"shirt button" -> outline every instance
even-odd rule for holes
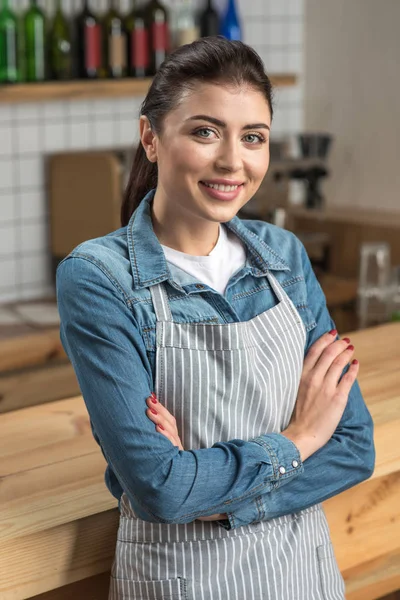
[[[292,462],[292,466],[295,468],[296,468],[300,465],[299,464],[297,460],[293,460]]]
[[[195,288],[196,287],[198,289],[204,289],[204,285],[200,284],[196,284]]]
[[[286,470],[284,466],[280,466],[279,469],[279,471],[282,475],[286,473]]]

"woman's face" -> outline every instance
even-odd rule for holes
[[[146,149],[148,158],[158,162],[158,195],[165,204],[164,209],[180,216],[217,222],[228,222],[253,196],[261,184],[269,165],[269,136],[271,121],[269,106],[263,94],[246,85],[237,87],[220,84],[200,84],[184,98],[179,105],[165,117],[161,136],[151,134],[151,143]],[[142,125],[142,140],[147,137]]]

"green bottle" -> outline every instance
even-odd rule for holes
[[[149,75],[155,75],[163,61],[165,60],[169,52],[170,46],[169,13],[164,6],[159,0],[150,0],[144,9],[145,20],[149,33],[150,60]]]
[[[53,21],[51,26],[49,44],[49,62],[51,78],[57,80],[64,80],[71,79],[72,75],[72,59],[71,36],[69,25],[67,20],[62,11],[61,0],[57,0],[56,6],[56,10]]]
[[[26,80],[29,82],[42,81],[46,79],[46,46],[45,29],[46,21],[44,13],[37,5],[37,0],[31,0],[31,6],[25,14],[24,19],[25,50],[26,60]]]
[[[2,0],[0,14],[0,83],[11,83],[19,81],[20,77],[18,62],[18,25],[17,18],[14,13],[10,10],[8,0]]]
[[[111,0],[110,7],[103,20],[103,63],[106,77],[117,78],[125,77],[127,74],[127,49],[126,32],[123,19],[118,10],[117,11],[116,0]]]

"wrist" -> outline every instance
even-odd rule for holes
[[[308,436],[301,432],[296,431],[295,427],[289,426],[288,428],[280,433],[291,441],[297,448],[299,452],[302,462],[303,462],[308,458],[318,449],[316,446],[316,440],[310,436]]]

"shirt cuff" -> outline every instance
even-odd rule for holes
[[[293,478],[301,474],[304,470],[299,451],[294,443],[283,435],[277,433],[275,434],[268,434],[249,440],[262,446],[267,452],[270,458],[274,474],[273,480],[271,483],[271,492],[290,481]],[[247,500],[243,502],[243,506],[231,513],[227,513],[227,519],[217,521],[218,525],[228,530],[233,529],[253,523],[265,520],[265,498],[259,496],[251,500]]]
[[[285,480],[302,473],[304,469],[299,450],[295,444],[285,436],[279,433],[270,433],[248,440],[262,446],[267,452],[271,460],[274,474],[274,489],[280,486]]]

